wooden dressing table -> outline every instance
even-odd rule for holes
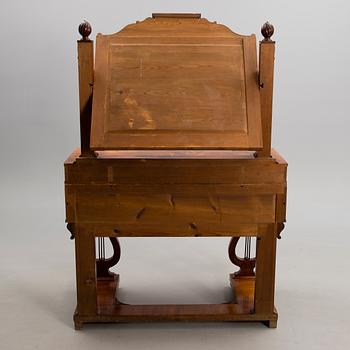
[[[151,18],[127,26],[116,34],[108,35],[97,34],[95,59],[92,40],[88,39],[92,29],[86,21],[78,27],[83,39],[78,41],[81,147],[73,152],[65,162],[65,191],[67,227],[75,240],[77,283],[77,308],[74,316],[75,328],[80,329],[83,323],[104,322],[165,321],[261,321],[273,329],[277,324],[277,312],[274,306],[276,240],[284,226],[286,207],[286,177],[287,163],[271,146],[271,130],[274,56],[273,26],[266,22],[262,28],[263,39],[259,46],[259,67],[257,63],[256,37],[237,35],[226,27],[204,19],[198,14],[153,14]],[[121,259],[118,237],[151,237],[230,236],[228,256],[238,270],[229,277],[233,293],[232,301],[222,304],[147,305],[130,305],[119,302],[117,292],[119,276],[109,270]],[[240,237],[245,239],[245,255],[239,258],[236,248]],[[105,239],[110,239],[114,254],[106,258]],[[256,254],[251,257],[251,239],[256,239]]]

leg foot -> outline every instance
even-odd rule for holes
[[[277,319],[273,319],[273,320],[262,321],[262,322],[266,327],[271,328],[277,328]]]
[[[82,323],[80,322],[75,322],[74,325],[75,330],[82,330]]]
[[[74,326],[75,330],[81,330],[83,325],[83,322],[82,322],[77,310],[78,309],[76,309],[73,316]]]
[[[74,326],[75,330],[81,330],[82,328],[83,323],[80,321],[79,317],[80,316],[74,315]]]

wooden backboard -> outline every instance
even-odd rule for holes
[[[254,35],[242,36],[234,33],[226,27],[197,17],[171,18],[156,16],[126,27],[116,34],[110,35],[97,35],[92,117],[91,148],[95,150],[134,149],[262,149],[260,101],[257,68],[256,40]]]

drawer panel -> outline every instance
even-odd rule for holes
[[[196,184],[189,185],[184,184],[142,185],[84,185],[66,185],[67,217],[67,222],[84,223],[113,223],[120,236],[141,235],[145,233],[157,235],[179,235],[184,236],[207,235],[217,235],[223,230],[229,230],[233,226],[239,224],[271,223],[275,221],[275,204],[276,198],[275,191],[283,191],[283,185],[280,190],[277,185],[260,185]]]

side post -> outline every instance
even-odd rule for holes
[[[84,22],[79,25],[79,32],[82,37],[77,43],[78,47],[78,60],[79,82],[80,119],[80,132],[81,154],[82,157],[92,157],[96,155],[90,148],[91,119],[92,113],[92,97],[93,91],[94,69],[94,64],[93,41],[88,38],[92,30],[90,25],[88,22]]]
[[[271,145],[272,123],[273,88],[274,72],[274,64],[275,42],[270,39],[274,32],[274,28],[270,23],[266,22],[261,29],[261,32],[264,37],[259,46],[259,80],[260,92],[262,127],[263,149],[257,152],[257,157],[271,157]]]
[[[263,314],[269,319],[268,326],[274,328],[276,327],[277,321],[277,314],[274,308],[275,277],[276,249],[276,244],[277,224],[271,224],[259,225],[259,233],[257,241],[256,254],[256,271],[255,294],[255,304],[254,308],[256,313]]]
[[[93,234],[89,232],[81,226],[77,225],[75,235],[76,268],[77,299],[77,309],[74,318],[76,329],[80,329],[82,324],[81,317],[88,316],[95,316],[97,312],[97,299],[96,282],[97,284],[96,267],[95,238]]]

